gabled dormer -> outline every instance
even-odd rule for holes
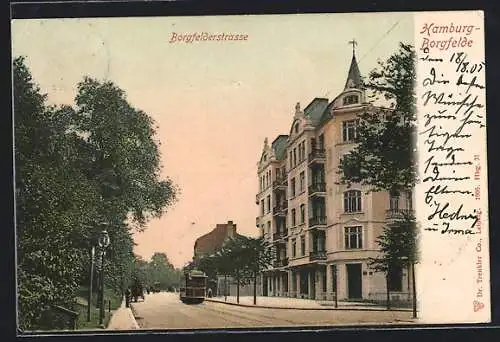
[[[276,159],[275,154],[271,146],[269,144],[267,136],[264,140],[264,144],[261,155],[258,165],[259,170],[263,168],[269,164],[272,161]]]

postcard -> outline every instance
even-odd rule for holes
[[[17,277],[17,322],[20,333],[72,330],[92,333],[98,331],[180,330],[283,327],[288,328],[375,325],[479,323],[491,320],[485,90],[484,19],[482,11],[452,11],[444,12],[415,12],[40,19],[12,19]]]

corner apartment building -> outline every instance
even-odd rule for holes
[[[281,296],[322,300],[347,300],[365,299],[384,300],[386,293],[386,278],[384,274],[375,272],[369,267],[369,259],[380,253],[376,241],[387,221],[402,211],[412,209],[411,194],[389,194],[385,192],[368,192],[369,188],[354,183],[350,187],[340,184],[338,170],[340,159],[352,149],[357,132],[358,114],[371,111],[383,112],[388,109],[373,106],[367,100],[354,51],[343,92],[331,101],[325,98],[315,98],[302,110],[299,103],[296,105],[289,134],[278,136],[270,145],[266,138],[258,166],[259,188],[255,203],[259,205],[259,214],[255,222],[261,233],[273,246],[276,255],[272,266],[262,273],[262,296]],[[393,299],[407,300],[411,292],[411,273],[405,270],[393,270],[389,278],[389,285]]]

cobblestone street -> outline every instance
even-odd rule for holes
[[[190,305],[184,304],[180,301],[177,293],[160,293],[147,295],[145,301],[131,304],[139,326],[143,329],[188,329],[233,328],[319,326],[340,325],[383,324],[409,324],[413,323],[410,312],[344,310],[317,310],[275,309],[243,307],[221,303],[206,302],[196,305]]]

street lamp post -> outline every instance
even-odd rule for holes
[[[94,260],[95,252],[95,248],[96,247],[92,246],[91,251],[91,255],[90,274],[89,289],[88,298],[87,317],[87,321],[90,322],[91,320],[91,304],[92,300],[93,280]]]
[[[99,324],[101,325],[103,324],[104,314],[104,261],[106,248],[110,245],[110,239],[108,234],[106,230],[103,230],[100,235],[98,240],[98,244],[101,250],[101,270],[100,283],[101,281],[100,288],[101,294],[100,301],[101,299],[100,307],[100,311]]]

